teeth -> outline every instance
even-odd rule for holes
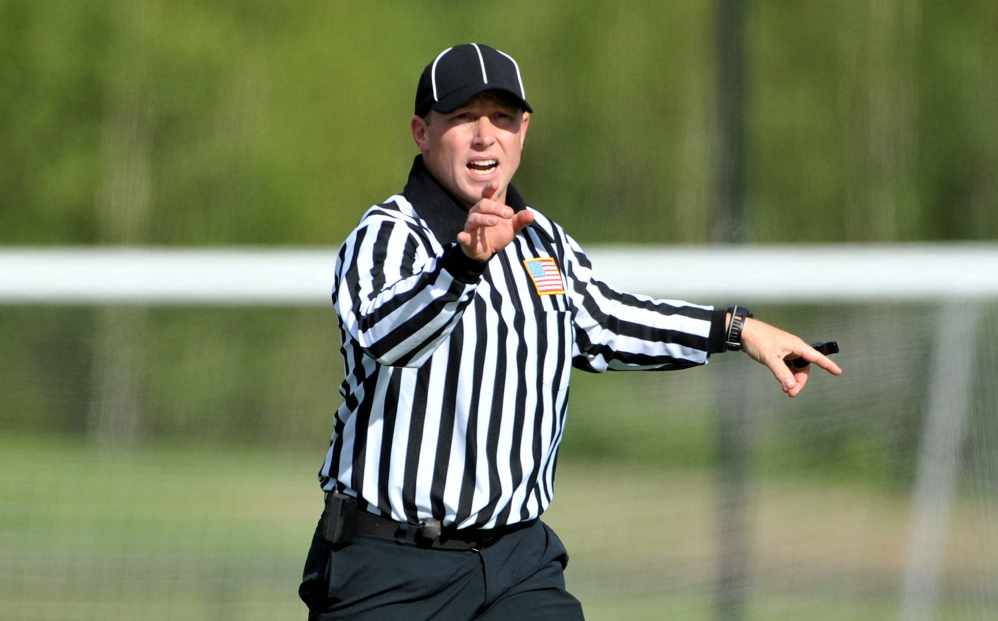
[[[483,160],[481,161],[474,161],[470,163],[470,166],[477,169],[490,169],[495,168],[497,164],[497,160]]]

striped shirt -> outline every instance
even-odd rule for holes
[[[536,518],[549,506],[554,492],[555,467],[566,418],[571,367],[585,371],[681,369],[706,363],[710,353],[723,351],[724,312],[704,306],[623,293],[594,278],[585,252],[556,224],[535,210],[535,221],[487,263],[466,258],[455,238],[464,227],[467,213],[426,170],[418,155],[403,193],[371,208],[339,250],[332,296],[340,328],[345,373],[329,451],[319,475],[324,490],[341,489],[362,499],[362,508],[402,522],[416,523],[431,517],[459,528],[493,528]],[[516,210],[531,209],[511,185],[507,192],[507,204]]]

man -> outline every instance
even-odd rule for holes
[[[800,357],[838,375],[838,366],[797,337],[756,320],[742,306],[725,310],[622,293],[594,279],[585,252],[555,223],[527,205],[512,184],[532,117],[515,60],[485,45],[465,44],[445,50],[427,66],[419,80],[411,131],[419,151],[403,192],[370,209],[339,251],[332,297],[340,325],[345,373],[330,449],[319,476],[327,501],[308,558],[300,594],[310,609],[310,619],[444,620],[583,619],[580,604],[565,588],[563,573],[568,554],[553,532],[538,519],[553,497],[555,464],[566,416],[570,368],[594,372],[631,369],[670,370],[705,364],[710,354],[738,348],[769,367],[787,395],[796,396],[805,385],[809,368],[791,369],[787,361]]]

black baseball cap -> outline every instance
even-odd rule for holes
[[[497,90],[509,93],[526,112],[534,112],[526,100],[518,65],[512,57],[484,44],[468,43],[449,48],[440,53],[424,70],[420,78],[415,99],[415,115],[423,117],[432,109],[445,114],[452,112],[461,106],[475,95],[485,90]]]

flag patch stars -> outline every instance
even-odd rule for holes
[[[536,290],[539,295],[547,295],[564,294],[565,292],[562,276],[554,258],[539,258],[524,260],[523,262],[532,280]]]

